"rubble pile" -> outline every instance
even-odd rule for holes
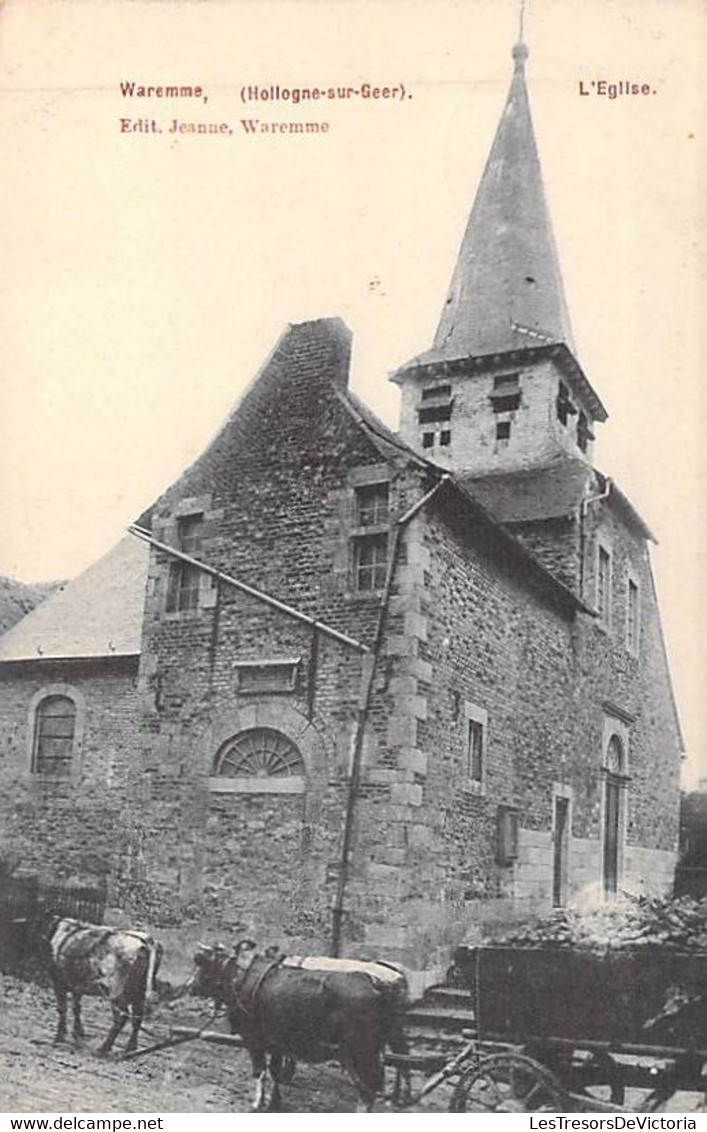
[[[707,952],[707,898],[697,901],[689,897],[676,899],[640,898],[597,906],[591,910],[564,908],[541,920],[512,929],[488,942],[492,945],[534,947],[545,946],[606,950],[654,946],[669,947],[678,951]]]

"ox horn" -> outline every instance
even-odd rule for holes
[[[210,951],[213,949],[212,945],[206,944],[201,942],[197,942],[196,946],[199,950],[206,951]]]

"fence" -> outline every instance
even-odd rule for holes
[[[42,913],[51,913],[92,923],[102,923],[106,901],[105,885],[91,886],[80,886],[61,883],[44,883],[35,875],[0,875],[0,969],[9,972],[16,972],[28,960],[33,949],[31,927]]]

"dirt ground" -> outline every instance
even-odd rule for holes
[[[52,1044],[57,1019],[52,991],[0,974],[0,1112],[115,1112],[140,1113],[197,1112],[249,1112],[253,1089],[248,1055],[242,1050],[226,1048],[197,1041],[125,1062],[119,1056],[127,1040],[127,1029],[119,1036],[115,1052],[107,1059],[98,1058],[95,1052],[108,1029],[111,1014],[106,1003],[85,997],[82,1010],[88,1041],[80,1048],[69,1042],[56,1046]],[[355,1112],[357,1093],[344,1072],[333,1065],[314,1066],[298,1065],[293,1082],[283,1089],[283,1110],[295,1112]],[[148,1046],[169,1022],[200,1026],[210,1016],[209,1006],[193,1004],[150,1017],[141,1033],[140,1046]],[[431,1107],[444,1111],[449,1097],[440,1093]],[[386,1111],[386,1102],[377,1102],[376,1111]],[[221,1020],[209,1028],[227,1030]]]
[[[51,990],[0,974],[0,1113],[28,1112],[89,1113],[250,1112],[253,1087],[248,1056],[244,1051],[195,1041],[125,1062],[120,1056],[127,1039],[127,1028],[117,1041],[115,1053],[103,1060],[95,1052],[106,1034],[111,1016],[106,1003],[85,997],[82,1010],[88,1040],[79,1048],[70,1041],[55,1047],[56,1008]],[[316,1066],[298,1065],[293,1081],[283,1089],[283,1111],[305,1113],[355,1112],[358,1094],[344,1072],[333,1064]],[[160,1008],[147,1020],[140,1037],[140,1047],[148,1046],[164,1035],[170,1024],[202,1026],[210,1016],[210,1007],[190,1001]],[[452,1090],[444,1085],[413,1111],[447,1112]],[[698,1094],[678,1093],[665,1108],[671,1113],[700,1111]],[[636,1112],[642,1097],[634,1090],[626,1099]],[[385,1099],[377,1102],[376,1112],[395,1112]],[[221,1019],[208,1027],[227,1031]],[[386,1086],[393,1086],[390,1069]]]

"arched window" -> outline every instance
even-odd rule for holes
[[[607,745],[605,760],[606,770],[611,774],[619,776],[623,774],[624,768],[624,750],[623,745],[619,736],[613,733]]]
[[[262,778],[305,775],[305,767],[300,752],[293,742],[280,732],[269,728],[254,728],[242,732],[222,745],[217,754],[214,764],[213,774],[220,777],[239,778]]]
[[[35,711],[32,772],[48,777],[57,778],[65,778],[71,775],[76,725],[76,705],[70,697],[56,694],[47,696],[39,702]]]

